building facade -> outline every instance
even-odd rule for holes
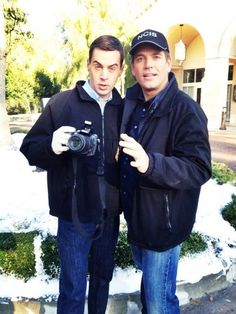
[[[172,60],[172,69],[175,73],[180,87],[200,104],[208,118],[209,129],[218,129],[222,127],[222,117],[226,126],[236,126],[236,0],[213,0],[157,0],[150,9],[139,21],[139,25],[141,29],[150,28],[158,30],[164,33],[168,39]]]

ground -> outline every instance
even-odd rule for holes
[[[212,154],[212,159],[216,162],[221,162],[227,164],[232,170],[236,171],[236,153],[235,155],[236,149],[236,127],[228,127],[228,129],[224,130],[220,130],[210,131],[209,133],[209,137],[211,146]]]
[[[194,299],[190,300],[190,303],[181,307],[181,314],[213,314],[211,313],[218,314],[227,314],[236,313],[236,284],[235,282],[232,286],[225,289],[217,292],[213,294],[207,295],[206,296],[199,299],[194,300]]]

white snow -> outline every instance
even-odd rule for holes
[[[13,137],[16,145],[15,149],[9,148],[4,148],[0,149],[0,172],[1,176],[0,185],[1,196],[0,201],[0,232],[26,232],[36,230],[42,231],[40,235],[36,237],[34,242],[35,246],[36,264],[37,276],[26,282],[22,280],[17,279],[12,276],[0,275],[0,298],[4,298],[19,299],[19,297],[32,298],[48,297],[48,301],[53,296],[58,296],[58,280],[55,279],[51,280],[44,274],[40,257],[41,251],[40,245],[44,235],[49,234],[56,235],[57,227],[57,219],[49,215],[46,180],[46,172],[36,172],[35,167],[29,166],[28,162],[25,158],[19,151],[19,147],[25,134],[14,134]],[[177,279],[178,283],[186,282],[193,283],[197,282],[203,277],[210,274],[216,274],[223,270],[226,271],[232,263],[231,259],[236,257],[236,231],[221,217],[221,210],[225,205],[231,201],[231,195],[236,193],[236,187],[229,184],[219,185],[213,180],[209,180],[202,188],[194,230],[204,235],[209,244],[208,250],[195,256],[188,256],[180,259]],[[140,285],[141,273],[132,268],[123,270],[116,268],[110,288],[110,294],[127,293],[138,291]],[[210,243],[215,242],[214,248]]]

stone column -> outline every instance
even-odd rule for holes
[[[227,58],[218,57],[214,58],[210,58],[206,59],[205,68],[205,75],[203,80],[202,93],[202,106],[208,118],[208,124],[209,130],[218,129],[220,128],[223,108],[226,106],[227,86],[228,76],[228,67],[229,63]]]

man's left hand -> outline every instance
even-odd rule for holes
[[[149,158],[147,154],[143,148],[134,138],[129,136],[126,134],[121,134],[120,137],[121,141],[120,139],[119,145],[123,148],[123,152],[134,158],[134,161],[131,161],[131,166],[137,168],[137,169],[140,173],[144,173],[147,171],[149,164]]]

